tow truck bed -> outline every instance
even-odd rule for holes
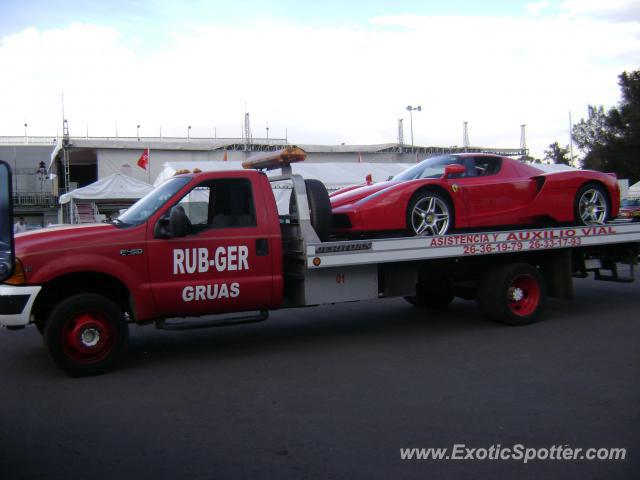
[[[459,258],[506,253],[520,253],[545,250],[640,242],[640,223],[630,224],[609,223],[602,226],[531,229],[453,234],[442,236],[344,241],[306,244],[306,265],[310,269],[394,262],[450,258]]]
[[[301,248],[287,250],[285,291],[286,301],[283,307],[292,307],[397,296],[414,297],[422,284],[433,290],[445,284],[450,286],[455,296],[480,299],[483,282],[488,284],[487,274],[500,265],[523,263],[536,267],[545,280],[547,295],[562,298],[573,298],[572,278],[594,273],[597,280],[632,281],[640,243],[640,224],[624,224],[612,222],[601,226],[519,229],[515,230],[462,233],[431,237],[373,239],[321,242],[305,242],[299,236]],[[629,273],[623,276],[618,273],[618,262],[630,264]]]

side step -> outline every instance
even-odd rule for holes
[[[268,317],[268,310],[263,310],[255,315],[250,315],[233,317],[229,317],[221,319],[206,320],[190,320],[168,321],[165,319],[158,320],[154,323],[157,329],[168,330],[187,330],[208,328],[228,326],[260,322],[266,320]]]

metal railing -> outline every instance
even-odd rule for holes
[[[58,197],[50,193],[42,192],[18,192],[13,194],[13,203],[14,207],[56,207],[58,203]]]

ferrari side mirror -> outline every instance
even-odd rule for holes
[[[456,175],[462,175],[466,173],[466,169],[463,165],[455,164],[450,164],[445,167],[443,178],[447,178]]]

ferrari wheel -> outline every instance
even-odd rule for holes
[[[408,230],[411,234],[420,236],[443,235],[447,233],[453,223],[453,210],[448,201],[443,195],[433,191],[425,191],[417,193],[410,202],[407,211],[407,226]]]
[[[586,225],[600,225],[605,223],[609,216],[609,204],[606,192],[601,186],[593,184],[589,184],[582,187],[578,192],[576,197],[575,214],[576,220],[579,224]]]

